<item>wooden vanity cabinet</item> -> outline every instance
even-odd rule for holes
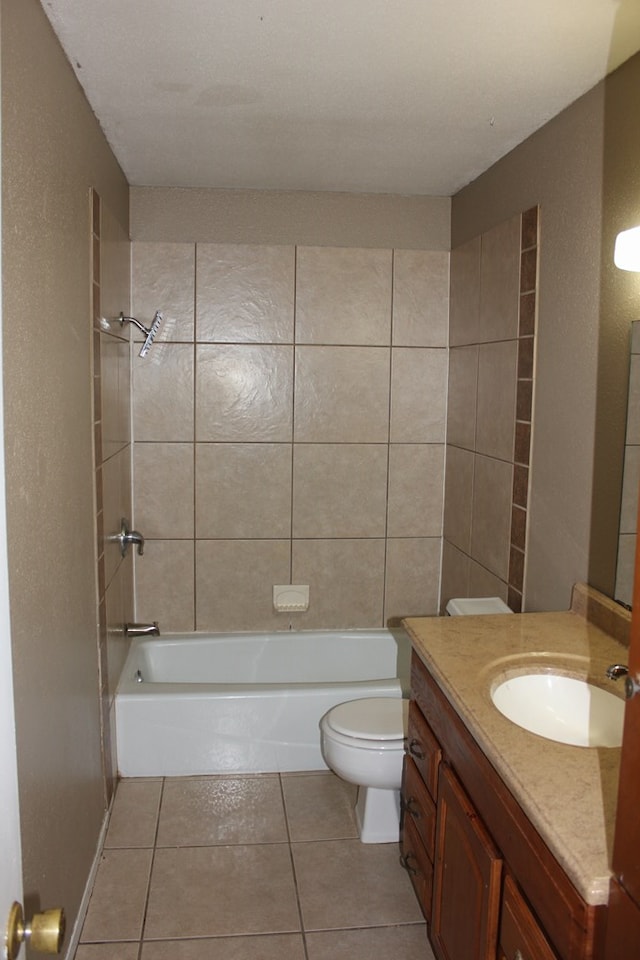
[[[440,768],[437,814],[437,831],[431,924],[431,940],[438,954],[447,960],[495,960],[499,910],[502,861],[500,855],[452,771],[445,763]]]
[[[607,907],[586,904],[416,653],[412,658],[409,727],[402,788],[402,850],[417,895],[430,926],[430,938],[437,957],[446,960],[594,960]],[[435,810],[435,842],[430,840]],[[419,872],[411,876],[412,864]]]

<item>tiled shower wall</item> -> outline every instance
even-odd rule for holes
[[[133,313],[146,324],[160,308],[166,319],[158,339],[144,360],[133,355],[134,523],[147,539],[144,557],[136,558],[136,615],[141,620],[158,620],[163,630],[232,630],[379,626],[399,616],[437,613],[442,529],[448,321],[449,254],[441,251],[133,242]],[[273,584],[309,584],[311,605],[305,613],[276,613],[272,605]]]
[[[118,545],[110,538],[119,532],[121,519],[131,517],[130,343],[128,327],[122,328],[117,319],[121,312],[128,313],[130,290],[130,244],[126,233],[93,190],[91,199],[92,247],[93,352],[96,518],[96,545],[98,597],[98,644],[103,763],[107,804],[112,796],[116,767],[114,752],[114,694],[127,651],[124,624],[133,619],[133,569],[131,553],[123,560]]]
[[[533,208],[452,250],[451,256],[450,352],[442,590],[442,608],[451,597],[498,595],[517,613],[522,609],[524,579],[531,434],[538,251],[538,208]]]

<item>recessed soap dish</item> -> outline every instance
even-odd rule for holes
[[[309,606],[309,585],[273,585],[273,607],[278,612],[304,612],[308,610]]]

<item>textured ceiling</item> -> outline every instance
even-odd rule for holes
[[[130,184],[452,195],[640,48],[640,2],[636,0],[403,0],[41,0],[43,5]]]

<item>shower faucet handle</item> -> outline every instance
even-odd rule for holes
[[[144,545],[145,539],[142,534],[135,530],[129,530],[127,518],[122,518],[120,532],[109,539],[119,542],[122,557],[126,556],[128,545],[133,544],[137,545],[139,555],[142,556],[144,552]]]

